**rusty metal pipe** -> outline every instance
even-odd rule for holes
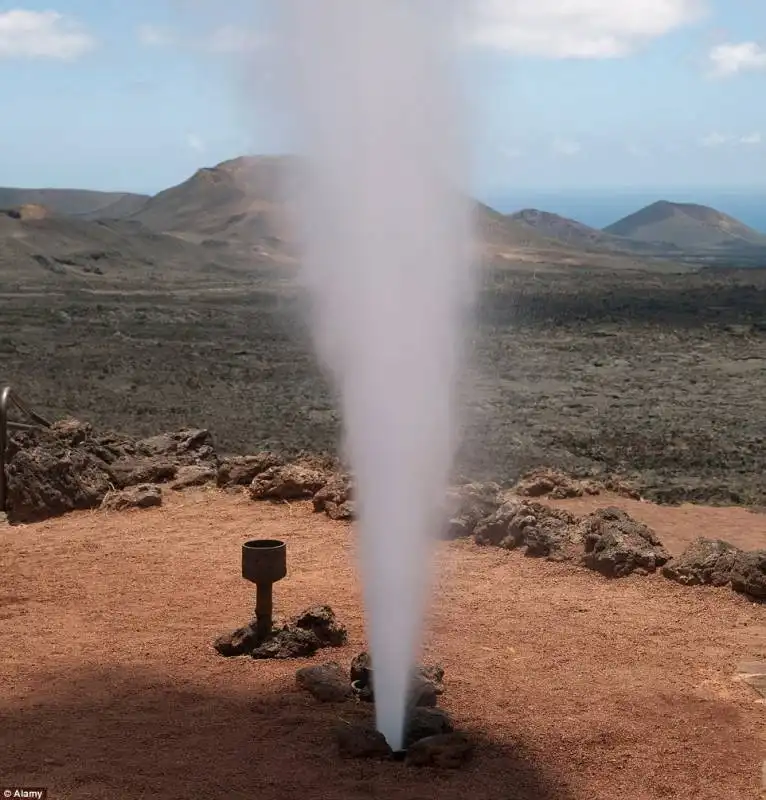
[[[273,584],[286,576],[286,544],[278,540],[249,540],[242,545],[242,577],[256,584],[256,631],[259,640],[265,640],[271,635],[273,624]]]

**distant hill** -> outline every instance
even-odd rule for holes
[[[150,198],[146,195],[121,192],[106,192],[71,189],[42,189],[4,188],[0,187],[0,209],[11,209],[26,205],[36,205],[45,207],[57,214],[92,217],[107,216],[118,218],[133,213]]]
[[[686,252],[722,248],[730,249],[760,247],[766,247],[766,236],[752,229],[730,216],[709,207],[695,204],[658,201],[604,228],[604,233],[681,250]]]
[[[286,207],[283,198],[282,179],[290,164],[289,157],[263,156],[235,158],[212,167],[200,169],[184,182],[160,192],[149,200],[129,218],[140,222],[152,230],[173,233],[198,242],[212,239],[264,247],[273,250],[285,250],[289,239]]]
[[[44,206],[29,204],[15,209],[0,211],[0,283],[4,290],[32,285],[84,283],[99,286],[121,286],[139,289],[151,282],[191,284],[200,281],[242,278],[241,264],[220,254],[170,235],[153,232],[137,222],[118,220],[87,220],[53,213]]]
[[[297,237],[292,222],[290,208],[285,196],[285,181],[290,179],[288,169],[295,175],[296,160],[285,156],[239,157],[199,171],[187,180],[152,197],[131,218],[154,230],[173,233],[195,241],[221,241],[254,245],[266,251],[291,254]],[[572,248],[477,201],[475,206],[477,227],[483,248],[490,256],[520,249],[532,249],[568,252]]]
[[[634,241],[610,234],[577,221],[557,214],[536,209],[527,208],[509,215],[508,219],[515,221],[534,230],[541,235],[579,249],[590,250],[626,252],[647,252],[653,249],[650,244]]]

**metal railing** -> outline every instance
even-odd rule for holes
[[[10,386],[6,386],[0,393],[0,512],[6,511],[7,481],[5,467],[5,459],[7,448],[9,430],[27,430],[51,427],[51,423],[33,411],[15,394]],[[32,423],[17,422],[8,419],[8,412],[11,407],[15,408],[27,417]]]

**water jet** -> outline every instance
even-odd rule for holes
[[[242,546],[242,576],[247,580],[256,584],[256,630],[259,641],[267,639],[271,634],[273,626],[273,584],[287,576],[286,559],[286,544],[280,540],[256,539],[245,542]]]

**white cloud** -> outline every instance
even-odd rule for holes
[[[525,55],[553,58],[613,58],[628,55],[643,44],[699,19],[704,11],[704,0],[585,0],[481,0],[476,0],[471,17],[467,21],[471,31],[469,38],[474,45]]]
[[[581,150],[580,144],[574,141],[561,139],[555,139],[552,145],[552,148],[555,155],[569,157],[578,154]]]
[[[713,132],[704,136],[700,140],[700,144],[705,147],[717,147],[727,143],[731,140],[731,137],[717,132]]]
[[[710,74],[714,77],[722,78],[729,77],[745,71],[766,70],[766,50],[755,42],[748,42],[719,44],[711,49],[708,55],[711,67]]]
[[[192,133],[188,133],[186,139],[186,141],[189,148],[196,152],[201,153],[205,151],[205,144],[202,138],[198,134]]]
[[[92,50],[96,43],[94,38],[75,22],[55,11],[35,11],[19,9],[0,12],[0,59],[25,58],[50,58],[62,60],[73,60]]]
[[[760,132],[755,132],[742,136],[739,140],[741,144],[750,145],[757,145],[762,143],[762,136]]]

